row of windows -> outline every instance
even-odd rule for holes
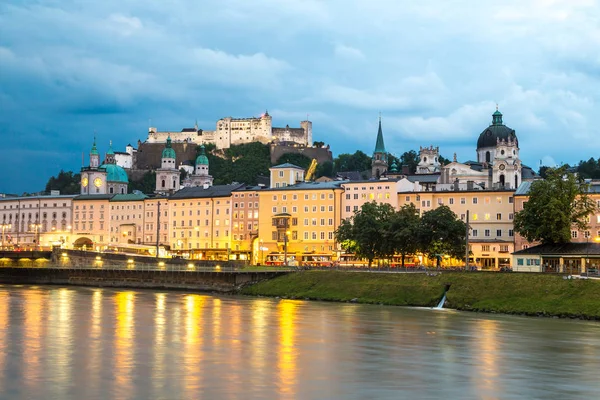
[[[216,200],[214,203],[217,205],[219,205],[221,204],[221,200]],[[181,207],[185,207],[186,205],[185,201],[184,203],[180,203],[180,205]],[[230,204],[230,200],[226,200],[223,204]],[[210,201],[206,201],[205,204],[206,206],[210,205]],[[173,207],[177,207],[178,203],[172,203]],[[197,206],[201,206],[201,202],[197,202]],[[193,203],[191,202],[187,205],[192,206],[193,206]]]
[[[367,198],[370,200],[381,199],[385,198],[386,199],[390,199],[391,196],[390,193],[377,193],[379,194],[370,193],[367,195],[366,193],[362,193],[361,195],[360,193],[360,199],[366,200]],[[354,201],[359,199],[359,194],[354,192],[353,197]],[[346,194],[346,200],[351,200],[351,194]]]
[[[126,205],[121,206],[117,205],[118,206],[113,205],[112,207],[111,205],[111,210],[117,210],[121,209],[123,210],[127,209],[128,210],[130,209],[130,205],[124,206]],[[136,209],[136,207],[135,205],[131,205],[131,209]],[[142,205],[138,205],[137,209],[142,209]]]
[[[377,186],[377,190],[382,190],[383,187],[385,190],[389,190],[390,188],[390,186],[386,186],[382,187],[383,186]],[[360,188],[360,190],[367,190],[367,186],[364,186]],[[353,190],[357,191],[359,188],[355,186],[354,188],[353,186]],[[374,190],[374,187],[370,185],[369,190]],[[350,190],[350,188],[347,189]]]
[[[249,211],[247,213],[247,218],[258,218],[258,211],[253,211],[255,212]],[[242,219],[243,219],[245,214],[244,213],[243,211],[239,212],[234,212],[233,217],[234,219],[238,219],[238,217]]]
[[[185,227],[186,225],[184,220],[180,220],[179,225],[179,227]],[[221,220],[217,219],[213,221],[215,226],[219,226],[220,225],[220,221]],[[210,225],[210,221],[209,219],[205,219],[205,224],[204,222],[205,227]],[[193,223],[192,219],[188,220],[188,227],[192,227],[192,221]],[[196,225],[194,226],[200,226],[201,224],[201,220],[196,220]],[[224,221],[224,225],[229,225],[229,219],[225,219]],[[177,227],[178,225],[176,220],[174,220],[173,223],[173,227]]]
[[[52,219],[56,219],[58,214],[56,212],[52,212]],[[27,215],[27,219],[31,220],[32,218],[32,213],[28,213]],[[45,211],[42,215],[43,219],[46,219],[48,214]],[[62,218],[65,219],[67,218],[67,214],[68,213],[64,212],[62,214]],[[12,214],[8,214],[8,219],[10,220],[14,219]],[[39,213],[34,213],[34,217],[37,221],[39,214]],[[21,218],[24,219],[26,218],[26,214],[21,214]],[[15,214],[15,220],[19,219],[19,214]],[[3,220],[6,220],[6,214],[3,214]]]
[[[28,207],[25,205],[22,206],[21,209],[26,208],[38,208],[39,204],[34,204],[28,204]],[[13,205],[4,205],[3,209],[13,209]],[[59,203],[53,203],[52,207],[59,207],[58,204]],[[62,203],[62,207],[67,207],[67,203]],[[43,203],[43,207],[48,207],[47,203]],[[15,205],[15,209],[19,209],[19,205]]]
[[[483,232],[483,237],[491,237],[492,230],[486,228]],[[471,231],[471,237],[477,237],[479,236],[479,232],[476,228]],[[496,232],[496,237],[501,237],[503,233],[502,229],[497,229]],[[508,236],[513,238],[514,234],[514,230],[510,229],[509,231],[508,229]]]
[[[328,232],[322,231],[318,232],[314,231],[310,232],[306,231],[303,234],[303,240],[334,240],[334,233],[330,231]],[[285,233],[278,231],[272,231],[272,240],[281,242],[285,240]],[[289,239],[292,240],[298,240],[298,231],[291,231]]]
[[[90,223],[82,222],[81,223],[81,230],[86,230],[86,226],[88,227],[89,231],[93,231],[94,229],[94,222],[92,221],[88,222]],[[80,230],[80,224],[77,222],[76,221],[74,225],[76,231]],[[99,223],[100,227],[100,231],[104,229],[104,223],[102,222]]]
[[[491,249],[494,251],[495,251],[495,247],[493,247],[492,249],[490,245],[482,245],[481,247],[481,251],[484,252],[490,252],[490,248]],[[509,246],[507,245],[499,245],[499,251],[502,253],[507,253],[509,250]],[[471,251],[472,250],[472,246],[470,246]]]
[[[259,208],[259,204],[258,202],[252,203],[253,202],[248,202],[248,208],[252,208],[254,204],[254,208]],[[239,205],[239,208],[244,208],[245,204],[244,202],[236,203],[238,202],[234,203],[234,208],[238,208]]]
[[[217,228],[214,232],[215,237],[219,237],[220,236],[220,232]],[[193,238],[193,231],[189,230],[187,236],[191,238],[192,236]],[[209,237],[209,231],[205,229],[204,233],[204,237]],[[186,236],[185,231],[181,231],[180,233],[180,237],[183,238]],[[224,235],[225,237],[229,236],[229,230],[224,230]],[[195,230],[196,234],[196,237],[200,237],[200,232],[199,230]],[[177,238],[177,233],[173,231],[173,238]]]
[[[491,204],[491,197],[484,197],[484,204]],[[455,198],[448,198],[448,204],[451,205],[455,204]],[[467,201],[465,197],[459,198],[460,204],[466,204]],[[438,198],[437,201],[439,205],[444,205],[444,198]],[[478,197],[471,198],[472,204],[478,204]],[[496,197],[496,204],[502,204],[502,197]],[[411,202],[411,196],[405,196],[405,202]],[[508,203],[511,204],[513,203],[513,197],[508,197]],[[414,197],[417,202],[420,201],[420,195]],[[430,200],[427,201],[430,203]]]
[[[86,205],[83,205],[82,204],[81,209],[86,210]],[[94,207],[93,205],[89,205],[89,209],[91,210],[95,208]],[[100,206],[100,209],[104,209],[104,205],[102,203]],[[79,205],[76,205],[75,208],[77,210],[79,209]]]
[[[248,193],[248,197],[252,197],[254,196],[258,197],[258,194]],[[245,194],[241,193],[243,194],[239,194],[240,199],[245,197]],[[234,195],[235,198],[238,198],[238,194],[236,192]]]
[[[577,239],[579,234],[579,232],[575,230],[573,230],[572,229],[571,234],[572,239]],[[591,232],[589,231],[584,231],[582,236],[586,239],[590,239],[591,237]],[[600,237],[600,229],[597,233],[596,237]]]
[[[319,196],[318,197],[316,193],[313,193],[312,196],[308,194],[304,194],[304,200],[308,200],[312,198],[312,200],[317,200]],[[321,200],[325,200],[326,198],[333,199],[334,197],[333,193],[329,193],[326,197],[326,194],[321,192],[320,197]],[[282,201],[286,201],[288,196],[288,195],[284,194],[280,196]],[[298,200],[298,195],[294,194],[292,196],[292,200]],[[278,199],[278,195],[273,195],[273,201],[277,201]]]
[[[215,215],[220,215],[220,209],[219,208],[215,209]],[[228,209],[229,208],[225,209],[225,214],[228,215],[230,214],[230,210]],[[198,209],[196,211],[196,215],[201,215],[201,211],[202,210]],[[191,216],[193,215],[193,210],[188,210],[188,215]],[[205,212],[206,215],[210,215],[210,209],[206,209]],[[185,216],[185,211],[183,210],[180,212],[181,216]],[[177,217],[177,211],[173,211],[173,217]]]
[[[333,212],[333,206],[331,205],[329,206],[312,206],[312,212],[315,213],[320,211],[321,212],[326,212],[327,209],[329,212]],[[288,207],[286,206],[282,206],[281,209],[281,213],[287,213],[288,211]],[[311,207],[307,206],[304,206],[304,213],[308,213],[311,212]],[[275,205],[272,209],[272,212],[277,215],[278,209]],[[292,213],[297,213],[298,211],[297,207],[293,206],[291,210]]]

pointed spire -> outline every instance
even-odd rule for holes
[[[94,132],[94,139],[92,148],[90,152],[91,155],[97,155],[98,153],[96,143],[96,132]]]
[[[377,133],[376,146],[374,152],[375,153],[386,153],[383,137],[381,121],[381,114],[380,114],[379,118],[378,135]]]
[[[170,135],[169,135],[166,142],[166,148],[172,148],[171,141],[172,143],[171,137],[170,139]]]

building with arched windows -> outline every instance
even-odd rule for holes
[[[88,195],[111,194],[126,194],[128,190],[128,178],[127,174],[123,168],[116,164],[115,155],[111,143],[103,164],[99,165],[100,156],[96,146],[96,141],[95,139],[89,155],[90,163],[88,167],[82,167],[81,172],[81,194]]]

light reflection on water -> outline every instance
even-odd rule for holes
[[[301,301],[213,296],[194,294],[123,290],[0,286],[0,398],[99,399],[103,398],[226,399],[272,399],[407,398],[490,399],[533,398],[556,399],[596,398],[600,388],[600,324],[591,322],[540,319],[348,304],[313,303]]]

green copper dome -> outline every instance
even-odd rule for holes
[[[203,144],[200,148],[200,154],[196,159],[196,165],[208,165],[209,163],[209,161],[205,153],[205,148]]]
[[[171,144],[171,140],[170,135],[167,139],[166,146],[162,153],[162,158],[170,158],[174,159],[176,158],[176,154]]]
[[[128,183],[128,177],[126,171],[121,167],[115,164],[102,164],[99,169],[105,170],[107,174],[106,178],[107,182]]]

